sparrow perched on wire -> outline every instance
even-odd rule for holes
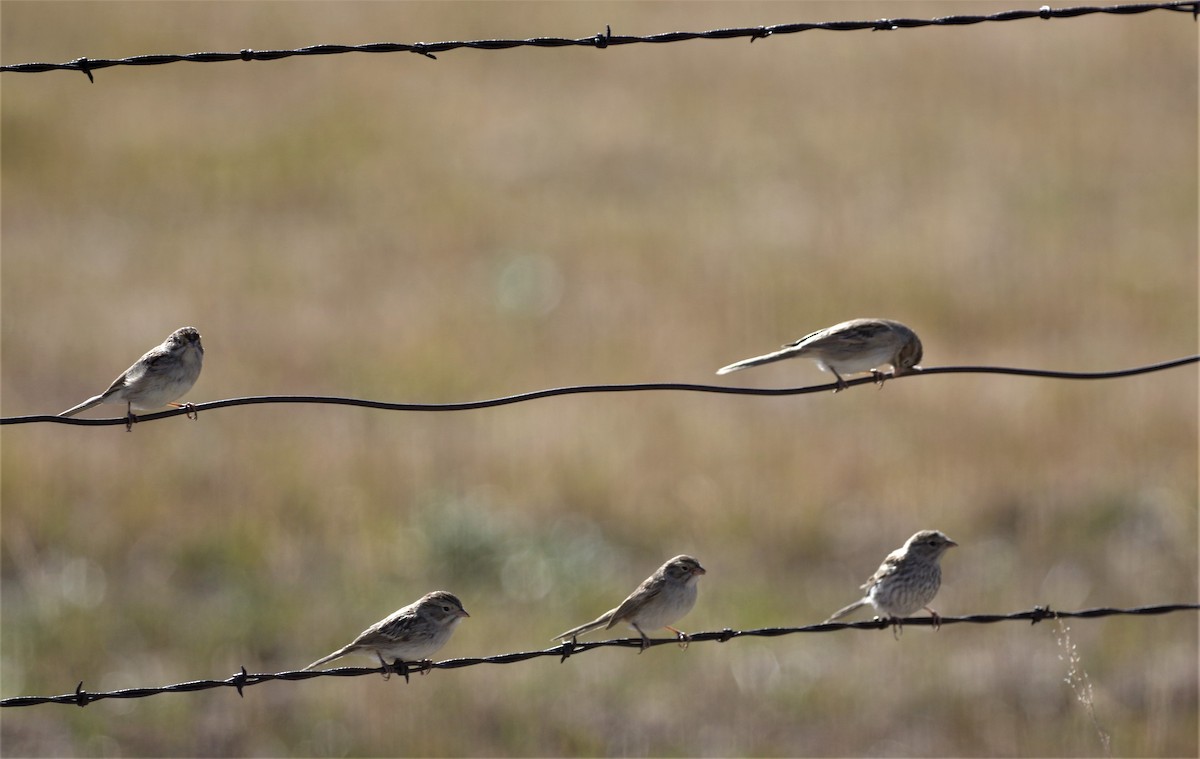
[[[386,669],[400,662],[417,662],[428,664],[428,658],[447,643],[457,625],[462,619],[470,616],[456,596],[446,591],[433,591],[364,630],[354,641],[340,649],[308,665],[305,669],[311,670],[325,663],[355,652],[374,653]]]
[[[68,417],[103,403],[127,403],[127,430],[136,420],[133,410],[148,411],[167,405],[179,408],[195,408],[188,404],[178,404],[173,402],[191,389],[201,373],[204,351],[199,333],[194,327],[183,327],[172,333],[164,342],[148,351],[114,381],[107,390],[63,412],[59,416]]]
[[[938,614],[928,606],[938,592],[941,582],[940,558],[950,548],[959,545],[938,530],[922,530],[910,537],[902,547],[890,553],[868,581],[860,587],[867,592],[864,597],[834,613],[825,622],[834,621],[869,603],[880,613],[898,624],[899,620],[922,608],[930,612],[936,626],[940,621]]]
[[[697,595],[696,579],[707,572],[696,559],[687,555],[680,555],[669,560],[644,581],[618,606],[592,621],[555,636],[553,640],[573,639],[578,635],[601,628],[610,629],[620,622],[628,622],[642,637],[642,652],[651,644],[646,633],[663,627],[675,633],[685,648],[688,638],[686,634],[669,625],[686,615],[694,606]]]
[[[822,371],[831,371],[837,379],[837,391],[847,387],[842,375],[870,371],[880,383],[888,376],[877,371],[879,366],[890,365],[894,368],[891,377],[903,374],[919,363],[923,352],[922,345],[915,332],[903,324],[892,320],[863,318],[847,321],[812,333],[774,352],[740,361],[721,368],[715,373],[722,375],[759,365],[801,356],[815,360]]]

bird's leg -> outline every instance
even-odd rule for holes
[[[131,402],[127,404],[127,413],[125,421],[126,421],[127,432],[130,432],[134,423],[138,421],[137,417],[132,412],[132,406]]]
[[[690,642],[690,636],[686,633],[676,629],[668,625],[665,628],[676,634],[680,648],[686,650]]]
[[[650,639],[638,625],[634,624],[633,626],[641,636],[641,647],[639,654],[643,653],[646,649],[650,647],[651,643]]]
[[[377,652],[376,653],[382,667],[382,676],[385,681],[389,680],[392,669],[399,664],[399,660],[398,660],[390,666],[384,658],[383,658],[381,653]]]
[[[420,664],[419,673],[423,676],[427,675],[431,671],[433,667],[433,661],[429,658],[421,660]]]
[[[890,615],[889,620],[891,623],[894,639],[899,640],[903,632],[903,619],[899,617],[891,616]]]
[[[831,372],[833,373],[836,379],[836,387],[833,391],[835,394],[848,388],[848,386],[845,380],[836,370],[829,366]]]
[[[923,608],[931,614],[935,631],[940,629],[941,619],[939,614],[934,610],[928,606],[926,606]]]
[[[888,379],[895,375],[882,372],[876,369],[872,369],[871,372],[873,380],[879,389],[881,389],[887,379]]]

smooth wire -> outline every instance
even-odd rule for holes
[[[137,422],[155,421],[176,416],[228,407],[264,404],[324,404],[354,406],[389,411],[462,411],[496,407],[558,396],[592,393],[608,393],[673,391],[765,396],[787,396],[829,392],[837,389],[836,383],[788,388],[755,388],[683,383],[638,383],[634,384],[604,384],[558,387],[484,400],[450,403],[399,403],[334,396],[305,396],[301,395],[240,397],[195,404],[190,407],[137,415]],[[1074,372],[990,366],[951,366],[916,369],[897,377],[884,375],[885,382],[942,374],[995,374],[1069,380],[1100,380],[1115,379],[1162,371],[1200,362],[1200,355],[1193,355],[1149,365],[1104,372]],[[84,426],[103,426],[126,425],[126,417],[90,419],[43,414],[0,418],[0,425],[40,423],[51,423]],[[875,378],[869,376],[846,381],[847,387],[878,383]]]

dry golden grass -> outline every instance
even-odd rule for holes
[[[578,382],[712,381],[715,368],[848,317],[885,316],[911,323],[924,338],[927,365],[983,363],[1100,371],[1197,352],[1197,40],[1186,13],[1057,21],[619,48],[336,57],[101,70],[94,85],[78,74],[3,75],[3,415],[57,412],[92,394],[176,326],[197,325],[209,359],[190,401],[269,393],[324,393],[401,401],[452,402]],[[1187,601],[1197,598],[1197,371],[1188,369],[1095,384],[971,375],[913,379],[839,394],[776,399],[669,394],[575,396],[469,413],[420,415],[313,406],[244,407],[123,429],[37,425],[2,430],[2,696],[160,684],[301,666],[431,588],[454,590],[473,614],[442,653],[451,657],[530,649],[617,600],[670,554],[694,552],[710,570],[685,630],[813,623],[848,601],[882,556],[919,527],[939,527],[957,540],[937,607],[945,614]],[[0,732],[6,755],[1096,755],[1102,748],[1049,624],[802,636],[585,656],[437,673],[413,680],[331,679],[91,705],[6,710]],[[997,11],[1017,4],[738,4],[4,3],[3,62],[364,42],[633,33],[812,20]],[[1197,755],[1197,617],[1179,615],[1076,622],[1069,633],[1117,755]],[[761,387],[825,382],[812,364],[792,361],[729,378]]]

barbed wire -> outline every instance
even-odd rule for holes
[[[379,674],[386,676],[396,672],[408,681],[411,673],[426,673],[435,669],[456,669],[486,664],[510,664],[546,657],[558,657],[561,663],[573,656],[608,647],[644,649],[641,637],[581,642],[569,640],[548,649],[421,663],[398,663],[376,667],[342,667],[325,670],[297,670],[272,673],[250,673],[243,667],[231,677],[221,680],[198,680],[157,687],[132,688],[106,692],[87,692],[80,681],[74,692],[55,696],[24,696],[0,699],[0,707],[24,707],[51,703],[82,706],[105,699],[138,699],[166,693],[189,692],[231,687],[244,696],[244,688],[272,681],[299,681],[322,677],[356,677]],[[794,634],[836,632],[846,630],[877,630],[907,626],[948,626],[956,624],[988,624],[1011,621],[1027,621],[1033,624],[1049,619],[1091,619],[1114,616],[1147,616],[1200,610],[1200,603],[1154,605],[1128,608],[1101,607],[1076,611],[1057,611],[1045,606],[1037,606],[1030,610],[1007,614],[981,614],[935,619],[927,616],[907,618],[898,622],[877,617],[871,620],[856,622],[828,622],[798,627],[780,627],[745,630],[726,629],[689,634],[687,643],[716,642],[724,643],[739,637],[777,637]],[[678,638],[649,639],[648,646],[681,644]]]
[[[320,404],[353,406],[392,411],[462,411],[489,408],[552,397],[577,394],[673,391],[766,396],[787,396],[837,391],[839,386],[835,383],[787,388],[758,388],[682,383],[599,384],[559,387],[476,401],[444,403],[399,403],[335,396],[310,396],[296,395],[240,397],[194,404],[179,408],[135,416],[137,422],[153,421],[227,407],[266,404]],[[880,380],[870,376],[845,381],[846,387],[868,384],[879,384],[913,377],[943,374],[997,374],[1071,380],[1099,380],[1120,378],[1161,371],[1200,362],[1200,354],[1148,365],[1105,372],[1074,372],[991,366],[952,366],[915,368],[900,376],[882,375]],[[127,417],[88,419],[50,415],[0,417],[0,425],[43,423],[52,423],[82,426],[101,426],[128,425]]]
[[[57,70],[81,71],[94,83],[93,71],[114,66],[137,66],[158,65],[183,61],[208,63],[235,61],[271,61],[297,56],[309,56],[351,53],[381,53],[410,52],[436,61],[436,53],[465,48],[490,51],[526,47],[554,48],[583,47],[598,49],[641,43],[657,44],[705,39],[725,39],[748,38],[752,41],[812,30],[837,31],[890,31],[934,26],[955,27],[984,23],[1034,19],[1074,18],[1094,14],[1130,15],[1162,10],[1192,13],[1194,21],[1200,14],[1200,2],[1178,1],[1107,6],[1085,6],[1054,9],[1045,4],[1034,10],[1010,10],[988,15],[955,15],[924,19],[908,18],[887,18],[871,20],[787,23],[776,25],[718,29],[696,32],[677,31],[646,36],[614,35],[609,25],[604,32],[581,38],[539,37],[535,38],[403,43],[377,43],[354,45],[322,44],[294,49],[263,50],[243,49],[237,52],[201,52],[185,54],[142,55],[116,59],[101,59],[82,57],[63,63],[46,63],[34,62],[0,66],[1,72],[36,73]]]

